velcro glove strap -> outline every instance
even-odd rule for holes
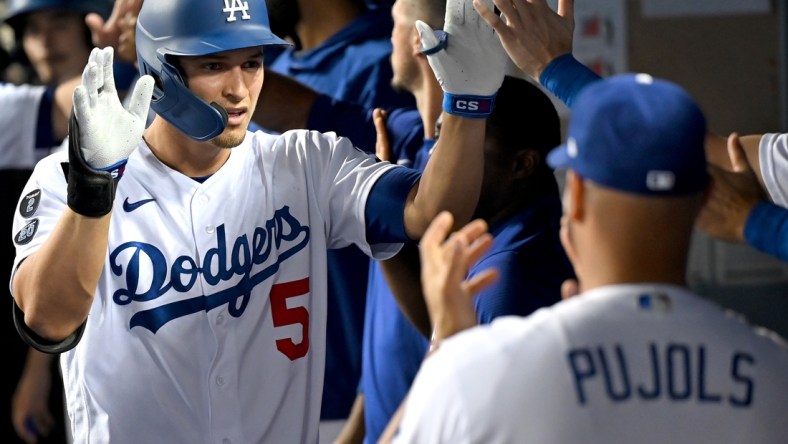
[[[445,94],[444,108],[446,112],[467,117],[486,117],[491,113],[495,95],[500,87],[508,68],[509,60],[496,33],[478,14],[474,8],[471,0],[447,0],[447,6],[444,29],[435,31],[428,24],[417,20],[415,24],[421,40],[421,52],[427,56],[430,65]],[[492,0],[484,0],[492,10]]]
[[[125,159],[120,167],[115,169],[115,175],[113,179],[113,172],[94,169],[87,164],[82,155],[82,151],[80,147],[79,126],[75,114],[72,113],[69,122],[69,135],[68,144],[69,164],[67,180],[67,203],[70,208],[77,213],[89,217],[100,217],[109,213],[112,209],[117,183],[125,166]]]

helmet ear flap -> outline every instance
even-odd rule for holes
[[[192,93],[185,84],[181,75],[173,65],[163,61],[160,76],[154,76],[156,83],[151,104],[152,109],[179,130],[197,141],[207,141],[213,139],[224,131],[228,120],[226,109],[216,103],[208,103]]]

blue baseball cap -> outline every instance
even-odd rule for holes
[[[620,74],[588,85],[578,96],[573,106],[567,134],[567,142],[551,151],[546,160],[552,168],[567,168],[600,185],[625,192],[656,196],[680,196],[703,191],[709,182],[704,147],[706,132],[705,117],[696,102],[679,86],[666,80],[656,79],[647,74]]]

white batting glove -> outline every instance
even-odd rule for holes
[[[429,63],[445,93],[443,107],[446,112],[471,118],[485,118],[491,114],[495,96],[503,81],[507,67],[508,57],[493,29],[478,14],[474,8],[471,0],[447,0],[444,31],[434,31],[424,22],[416,20],[416,25],[421,41],[422,51],[428,58]],[[492,10],[492,0],[484,0]]]
[[[143,76],[136,82],[128,111],[123,107],[116,91],[113,69],[113,47],[103,49],[93,48],[82,76],[82,84],[74,90],[74,112],[79,128],[79,146],[82,157],[88,166],[96,170],[122,173],[122,168],[131,152],[137,147],[144,131],[151,99],[154,82],[151,76]]]

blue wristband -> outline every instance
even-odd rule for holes
[[[119,181],[125,171],[125,167],[127,163],[128,159],[124,159],[114,164],[98,170],[101,171],[109,172],[116,183]]]
[[[448,93],[444,93],[443,108],[447,113],[469,118],[486,118],[491,115],[494,107],[495,99],[495,94],[488,96],[462,95],[456,95]]]

